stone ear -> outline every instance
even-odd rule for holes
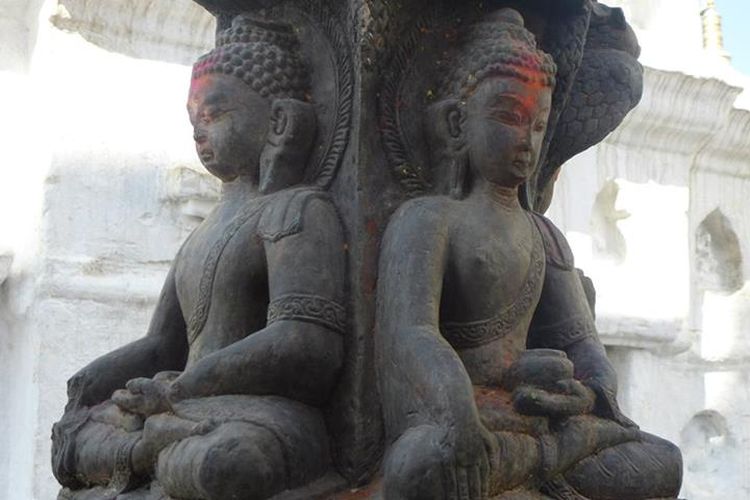
[[[277,141],[281,139],[288,128],[287,126],[289,121],[289,114],[287,110],[287,106],[280,103],[273,107],[272,111],[269,135]]]
[[[455,151],[462,149],[464,145],[465,129],[465,111],[461,102],[456,99],[446,99],[433,104],[428,109],[428,116],[432,133],[440,137],[446,146]]]
[[[259,179],[259,188],[262,193],[269,193],[295,185],[303,180],[308,157],[316,132],[316,119],[314,110],[311,104],[295,99],[276,99],[272,103],[267,143],[261,153]]]
[[[447,110],[446,118],[448,132],[453,140],[461,138],[463,133],[462,120],[462,114],[460,109],[453,107]]]
[[[465,131],[465,110],[463,104],[456,99],[445,99],[434,104],[429,107],[426,114],[426,127],[432,165],[438,184],[442,186],[441,191],[446,192],[452,197],[459,199],[464,197],[467,191],[468,173],[468,160],[466,152]]]

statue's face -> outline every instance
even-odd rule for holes
[[[515,78],[498,76],[486,78],[466,101],[465,139],[472,171],[493,184],[508,187],[515,187],[523,183],[532,175],[537,164],[551,106],[551,89],[538,84],[528,83]]]
[[[236,179],[239,175],[250,175],[257,179],[259,158],[267,137],[270,115],[270,103],[237,78],[220,74],[209,74],[194,80],[191,86],[187,108],[193,126],[196,149],[202,163],[209,172],[226,182]]]

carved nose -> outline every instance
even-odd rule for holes
[[[531,151],[531,145],[532,129],[530,126],[525,132],[522,138],[519,148],[522,152],[527,152]]]
[[[207,141],[206,140],[206,134],[201,131],[195,131],[193,137],[194,141],[198,144],[202,144]]]

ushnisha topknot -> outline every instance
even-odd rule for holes
[[[217,35],[217,47],[200,58],[193,67],[192,76],[193,80],[207,74],[222,74],[239,78],[264,98],[292,98],[308,102],[310,93],[310,82],[309,71],[303,62],[299,52],[299,41],[291,26],[282,23],[263,21],[243,14],[234,18],[230,27]]]
[[[491,76],[507,76],[548,87],[554,87],[555,83],[556,66],[551,56],[538,49],[534,35],[525,28],[522,16],[515,10],[508,8],[502,8],[488,15],[479,22],[471,26],[464,35],[452,61],[454,66],[442,83],[438,92],[443,98],[454,97],[465,99],[472,94],[483,80]]]

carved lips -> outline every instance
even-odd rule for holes
[[[202,163],[206,164],[207,163],[211,162],[214,158],[214,154],[212,150],[208,149],[199,149],[198,152],[199,157]]]

